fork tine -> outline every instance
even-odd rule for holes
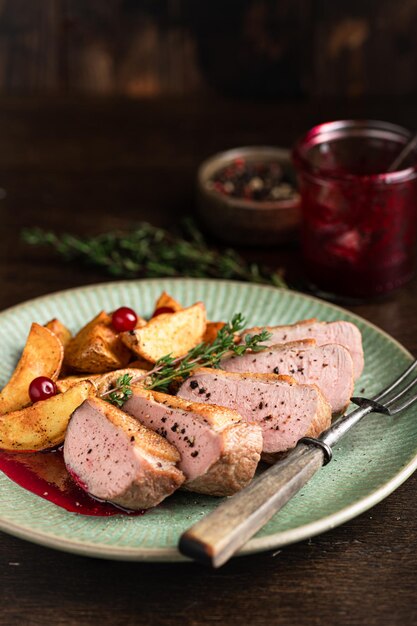
[[[388,408],[391,406],[398,400],[402,397],[411,389],[417,384],[417,378],[413,380],[402,389],[399,393],[392,397],[388,398],[383,404]]]
[[[389,413],[390,415],[394,415],[402,411],[417,401],[417,394],[415,394],[415,395],[407,399],[403,402],[398,404],[392,408],[389,408]]]
[[[375,401],[380,401],[387,396],[390,392],[396,388],[407,378],[409,374],[417,368],[417,360],[415,360],[395,381],[382,391],[371,399]],[[396,396],[393,400],[397,398]]]

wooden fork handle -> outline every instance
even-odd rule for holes
[[[194,525],[181,536],[179,543],[179,550],[184,555],[217,568],[222,565],[301,489],[323,464],[323,449],[300,442],[293,451],[262,474],[247,487],[234,496],[226,500],[216,509]]]

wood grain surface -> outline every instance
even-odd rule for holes
[[[417,6],[415,0],[371,0],[237,0],[226,2],[222,0],[105,0],[0,0],[0,92],[5,93],[84,93],[156,98],[161,96],[216,92],[251,97],[285,95],[326,96],[405,95],[417,93],[417,44],[414,35],[417,23]]]
[[[415,101],[385,100],[345,102],[320,101],[313,105],[294,101],[266,104],[216,100],[164,100],[156,102],[97,99],[60,100],[40,97],[35,99],[0,99],[0,309],[55,290],[106,280],[98,271],[64,264],[48,252],[25,247],[18,239],[21,227],[37,225],[89,234],[116,227],[127,227],[136,220],[148,219],[159,225],[173,225],[179,216],[193,212],[195,170],[202,159],[217,150],[244,144],[266,143],[288,146],[313,123],[349,116],[379,118],[415,127]],[[84,558],[40,547],[3,534],[0,538],[0,624],[5,626],[24,625],[93,625],[200,626],[204,624],[309,626],[358,625],[413,626],[417,621],[416,595],[417,579],[417,476],[412,477],[386,500],[359,517],[323,535],[277,551],[235,559],[216,572],[194,564],[149,564],[116,562]],[[355,312],[382,327],[417,355],[417,280],[384,301],[349,307]],[[300,285],[302,273],[296,245],[278,249],[244,251],[246,256],[285,267],[292,284]]]

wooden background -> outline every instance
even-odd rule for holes
[[[264,143],[289,147],[303,131],[324,120],[357,117],[389,120],[411,128],[416,127],[417,83],[417,0],[186,0],[0,0],[0,310],[48,292],[107,279],[98,271],[60,262],[49,250],[28,248],[19,240],[21,227],[38,225],[55,230],[90,234],[125,227],[143,219],[168,228],[180,215],[189,214],[193,208],[196,167],[208,155],[231,146]],[[2,534],[0,541],[0,625],[167,626],[266,626],[415,626],[417,622],[417,473],[386,500],[342,526],[310,540],[280,550],[234,560],[216,572],[194,565],[146,564],[109,562],[57,552]],[[385,301],[358,305],[351,310],[381,327],[417,355],[417,278]],[[288,269],[288,275],[303,271],[296,246],[269,250],[247,249],[246,258]]]
[[[368,103],[343,99],[338,103],[280,102],[261,103],[208,99],[187,102],[173,98],[153,100],[38,96],[30,98],[0,98],[0,185],[4,190],[0,206],[0,310],[44,293],[107,280],[99,271],[58,260],[49,250],[26,247],[19,239],[21,227],[39,225],[57,230],[89,233],[127,227],[135,220],[147,220],[169,227],[178,215],[191,212],[196,167],[203,157],[223,147],[258,142],[289,146],[304,129],[330,118],[343,119],[346,115],[387,119],[412,127],[415,123],[416,100],[377,98]],[[0,534],[0,626],[417,626],[417,472],[390,497],[352,521],[310,540],[265,553],[235,559],[216,572],[194,564],[127,563],[94,559],[58,552]],[[392,335],[417,357],[417,278],[382,302],[365,303],[349,308]],[[245,250],[246,257],[289,269],[302,269],[298,250],[277,248]]]
[[[204,94],[211,91],[225,95],[257,97],[296,96],[305,97],[399,95],[411,95],[417,93],[417,0],[36,0],[0,0],[0,93],[60,93],[73,92],[140,97],[155,97],[170,95]]]

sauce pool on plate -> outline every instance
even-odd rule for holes
[[[132,516],[142,515],[145,511],[129,511],[115,506],[110,503],[97,500],[81,489],[71,478],[65,466],[62,449],[56,449],[48,452],[18,453],[0,451],[0,471],[4,472],[12,481],[29,491],[53,503],[70,512],[89,516],[106,517],[122,514]]]

